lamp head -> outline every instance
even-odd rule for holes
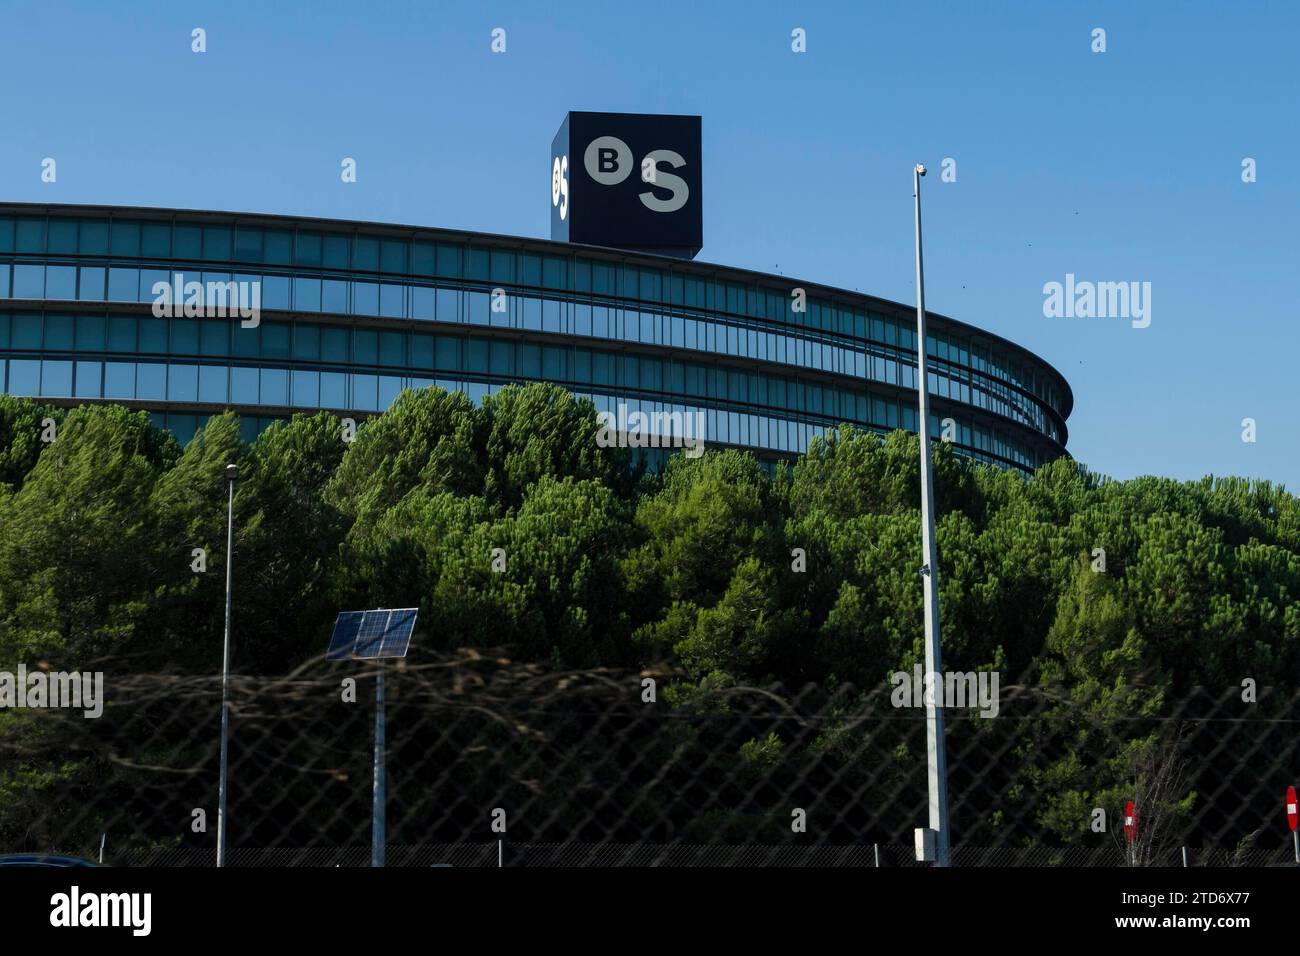
[[[916,173],[920,176],[926,176],[926,167],[922,164],[916,164],[915,169]]]
[[[238,476],[238,467],[234,464],[227,464],[225,471],[225,475],[227,480],[232,482],[236,480]]]

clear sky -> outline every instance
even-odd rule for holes
[[[1065,373],[1076,395],[1068,449],[1095,470],[1120,478],[1150,473],[1193,479],[1208,473],[1266,478],[1300,491],[1300,4],[1293,2],[759,2],[429,2],[0,3],[0,180],[6,200],[192,207],[390,221],[539,237],[549,235],[550,141],[568,109],[703,115],[705,261],[774,272],[914,302],[911,165],[924,161],[927,305],[1026,345]],[[1125,319],[1045,318],[1043,286],[1069,273],[1081,280],[1151,282],[1151,325],[1139,330]],[[358,182],[340,182],[342,157],[358,160]],[[207,30],[208,53],[190,52],[194,27]],[[40,182],[44,157],[57,159],[57,183]],[[491,30],[506,29],[506,53],[491,53]],[[806,30],[807,53],[791,52],[793,29]],[[1257,441],[1242,442],[1242,419],[1257,421]],[[938,176],[944,158],[956,160],[956,182]],[[1092,53],[1094,28],[1106,30],[1106,52]],[[1255,159],[1257,182],[1241,181],[1246,157]]]

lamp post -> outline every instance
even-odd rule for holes
[[[385,697],[385,660],[377,659],[376,702],[374,734],[372,817],[372,867],[385,867],[386,818],[386,773],[385,762],[386,730]]]
[[[933,831],[935,866],[949,866],[950,844],[943,704],[942,695],[945,684],[941,677],[940,623],[937,584],[937,553],[935,541],[933,480],[929,436],[929,410],[922,246],[920,179],[927,173],[923,164],[917,164],[914,169],[917,323],[917,378],[919,409],[923,565],[921,569],[925,609],[925,669],[933,684],[926,696],[926,725],[929,829]]]
[[[229,700],[228,690],[231,640],[232,575],[233,559],[233,497],[235,482],[238,476],[238,466],[228,463],[225,471],[228,487],[228,528],[226,574],[225,617],[222,674],[222,698],[217,835],[217,867],[224,867],[227,836],[227,776],[228,754]]]

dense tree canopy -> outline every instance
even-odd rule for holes
[[[297,416],[244,443],[234,415],[215,416],[184,449],[141,414],[106,404],[64,412],[0,395],[0,656],[66,660],[123,654],[150,668],[210,669],[220,641],[226,538],[225,464],[241,466],[235,497],[238,667],[279,673],[320,650],[337,607],[420,605],[425,640],[439,647],[508,643],[534,658],[580,665],[672,661],[694,681],[839,680],[870,686],[921,655],[917,439],[900,431],[883,438],[844,427],[775,472],[736,450],[672,456],[662,472],[641,474],[624,450],[597,446],[594,409],[561,389],[534,385],[505,389],[476,407],[460,394],[433,389],[404,393],[388,412],[361,424],[352,438],[331,415]],[[936,444],[939,576],[946,664],[957,670],[989,667],[1079,682],[1141,677],[1157,686],[1293,682],[1300,673],[1300,502],[1281,488],[1238,479],[1108,481],[1062,459],[1029,477],[974,464]],[[203,549],[206,571],[194,571],[195,549]]]

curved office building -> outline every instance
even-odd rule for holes
[[[185,442],[210,414],[229,408],[241,413],[248,438],[279,417],[322,409],[361,417],[385,409],[406,386],[463,389],[475,400],[509,383],[544,380],[591,398],[599,408],[704,414],[706,444],[748,448],[768,459],[801,453],[812,437],[844,421],[880,431],[916,427],[914,308],[779,276],[650,255],[560,242],[415,227],[245,214],[115,207],[0,204],[0,384],[4,391],[66,405],[107,400],[146,410]],[[947,427],[959,450],[985,461],[1027,469],[1064,455],[1072,393],[1061,373],[1023,348],[958,321],[929,316],[933,435]],[[199,283],[208,293],[197,309],[183,308],[187,283]],[[246,318],[233,308],[241,293],[259,315]],[[796,311],[794,288],[804,289],[806,308]]]

